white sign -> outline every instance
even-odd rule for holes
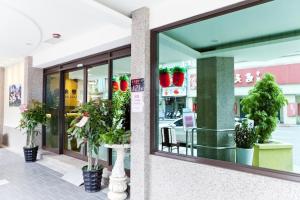
[[[81,120],[76,124],[76,126],[82,128],[87,122],[89,118],[90,117],[83,116]]]
[[[195,128],[196,126],[195,114],[192,112],[183,112],[183,126],[185,130],[189,128]]]
[[[144,108],[143,96],[143,92],[132,92],[131,99],[131,111],[134,112],[143,112]]]

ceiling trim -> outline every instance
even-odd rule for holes
[[[200,57],[207,57],[212,56],[216,54],[236,50],[251,48],[261,46],[280,43],[292,41],[300,39],[300,29],[296,30],[282,33],[265,36],[261,37],[248,39],[234,42],[218,46],[208,48],[204,49],[198,49],[202,56]]]

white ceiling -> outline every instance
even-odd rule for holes
[[[255,43],[255,39],[251,44],[244,44],[229,48],[214,50],[203,52],[199,52],[199,56],[194,56],[194,54],[187,54],[186,48],[188,47],[192,49],[204,48],[261,37],[297,30],[300,30],[300,11],[299,13],[300,4],[300,0],[276,0],[257,6],[246,9],[240,11],[199,22],[164,32],[165,35],[177,42],[173,44],[161,42],[160,47],[160,62],[165,64],[165,61],[171,62],[181,60],[186,60],[189,56],[195,58],[217,56],[221,56],[234,57],[236,62],[243,63],[243,67],[246,62],[253,63],[269,63],[279,59],[287,63],[290,57],[300,56],[300,35],[296,35],[292,37],[281,38],[271,41]],[[186,47],[182,49],[178,48],[178,42],[179,42]],[[166,49],[171,49],[172,53]],[[180,54],[186,53],[180,57]]]
[[[36,51],[40,51],[44,49],[51,48],[54,44],[45,43],[46,40],[51,39],[53,33],[58,33],[62,35],[61,39],[57,42],[61,43],[72,40],[88,33],[97,32],[101,38],[101,33],[107,35],[107,31],[114,29],[116,31],[130,30],[131,26],[131,20],[130,18],[103,5],[93,0],[20,0],[0,0],[0,55],[0,66],[4,66],[17,60],[22,57],[34,54]]]
[[[164,2],[169,1],[171,0],[94,0],[101,3],[127,16],[130,16],[132,11],[142,7],[148,7],[150,8],[154,6],[160,6],[158,5]]]

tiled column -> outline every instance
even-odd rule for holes
[[[149,18],[149,8],[142,8],[132,12],[132,31],[131,54],[131,79],[144,78],[145,87],[143,95],[143,102],[144,106],[142,112],[131,112],[131,129],[132,133],[131,144],[131,193],[130,200],[144,200],[148,198],[147,192],[149,191],[148,182],[149,164],[150,144],[150,119],[149,121],[150,113],[150,43]]]
[[[220,147],[227,147],[234,146],[233,133],[232,131],[220,131],[226,129],[234,129],[234,58],[216,57],[209,58],[197,59],[197,86],[198,84],[197,93],[198,108],[197,115],[197,127],[202,128],[209,129],[211,130],[201,131],[197,136],[197,143],[203,147],[198,148],[198,156],[221,160],[231,161],[235,161],[235,149],[217,149]]]
[[[4,79],[5,81],[4,77],[5,69],[2,67],[0,67],[0,145],[2,144],[3,128],[4,112]]]
[[[43,98],[43,69],[37,68],[33,68],[32,65],[33,58],[31,56],[25,57],[24,62],[24,104],[29,104],[32,100],[36,100],[42,102]],[[41,133],[36,139],[37,144],[41,149],[42,145],[42,140]]]

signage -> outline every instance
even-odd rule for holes
[[[144,78],[139,78],[141,79],[132,79],[131,82],[131,92],[140,92],[144,91]]]
[[[132,79],[131,82],[131,111],[134,112],[138,113],[139,112],[143,112],[144,108],[144,98],[143,100],[144,92],[144,79],[142,78],[138,79]]]
[[[236,69],[235,72],[234,79],[235,87],[250,87],[254,85],[255,83],[263,78],[263,74],[268,73],[272,74],[276,77],[276,81],[279,85],[290,84],[300,84],[300,63],[296,63],[298,64],[292,64],[280,65],[268,67],[261,67],[242,69]]]
[[[168,87],[166,88],[162,88],[162,96],[166,97],[167,96],[173,96],[175,97],[186,96],[186,87]]]
[[[196,126],[195,114],[193,112],[186,110],[188,109],[183,109],[183,124],[184,130],[191,128],[197,127]]]

